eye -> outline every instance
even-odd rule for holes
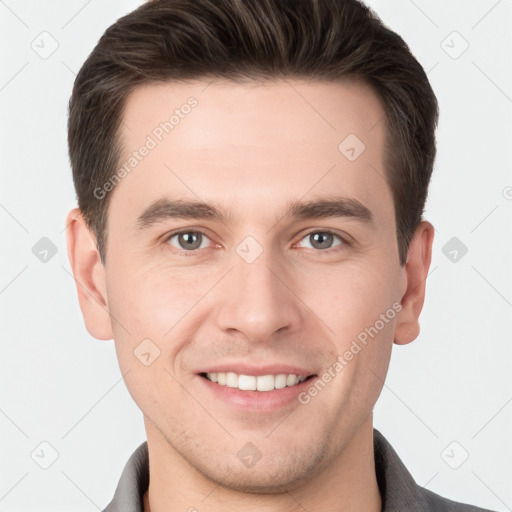
[[[203,232],[198,231],[187,230],[189,231],[183,231],[170,234],[165,241],[173,247],[180,249],[184,252],[192,252],[198,249],[202,249],[206,248],[204,245],[205,240],[209,240],[207,236]],[[176,238],[177,246],[171,241]]]
[[[308,233],[302,240],[306,240],[311,241],[311,246],[310,248],[319,250],[322,252],[331,252],[328,250],[341,245],[348,245],[348,243],[339,235],[330,231],[319,230]],[[340,243],[332,245],[335,238],[339,239]]]
[[[179,254],[190,253],[191,256],[200,249],[204,249],[209,247],[207,243],[210,239],[205,234],[200,231],[192,230],[185,230],[172,233],[166,238],[166,243],[177,249]],[[343,237],[333,232],[326,230],[317,230],[307,234],[300,240],[310,240],[310,248],[322,252],[329,252],[336,247],[350,245]],[[338,239],[340,242],[333,245],[334,239]]]

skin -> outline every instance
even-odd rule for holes
[[[143,413],[150,459],[150,486],[144,497],[145,511],[222,510],[296,511],[301,510],[380,511],[382,505],[374,468],[372,410],[383,387],[393,344],[407,344],[417,337],[435,228],[424,219],[416,230],[404,268],[399,263],[393,200],[382,163],[385,133],[384,110],[370,87],[360,83],[317,83],[285,80],[247,85],[225,82],[146,85],[137,89],[127,99],[122,135],[126,156],[139,147],[156,126],[192,95],[199,103],[114,189],[109,208],[107,260],[103,267],[92,235],[77,208],[68,213],[68,250],[87,331],[96,339],[114,339],[120,367],[130,394]],[[319,375],[345,353],[359,333],[376,322],[396,302],[402,309],[306,406],[297,401],[271,413],[246,412],[208,394],[196,372],[210,364],[243,360],[255,364],[285,362],[313,369]],[[214,202],[232,213],[228,223],[189,219],[167,219],[142,231],[136,229],[137,216],[154,200],[167,197]],[[353,218],[287,219],[282,213],[288,201],[320,199],[334,193],[359,200],[373,213],[374,225]],[[177,236],[169,239],[171,232],[186,227],[204,233],[202,246],[191,255]],[[367,149],[352,163],[337,148],[347,134],[356,134]],[[160,349],[160,355],[147,367],[134,356],[133,350],[147,337]],[[249,265],[235,249],[249,235],[262,247],[263,253]],[[236,455],[247,442],[252,442],[263,456],[252,468],[244,467]],[[330,248],[318,248],[310,232],[332,231],[350,243],[334,237]]]

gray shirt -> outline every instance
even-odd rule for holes
[[[382,500],[382,512],[481,512],[493,512],[478,507],[453,501],[442,497],[416,484],[414,480],[392,447],[378,430],[373,428],[376,476]],[[147,442],[145,440],[130,457],[125,466],[112,500],[103,512],[143,512],[143,496],[149,486],[149,464]]]

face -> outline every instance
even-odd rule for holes
[[[144,415],[149,442],[169,446],[203,476],[229,487],[257,492],[278,492],[281,486],[294,487],[333,463],[368,418],[381,390],[407,284],[406,270],[399,265],[393,198],[383,168],[384,112],[376,96],[366,85],[283,81],[248,85],[197,82],[143,86],[128,96],[122,133],[124,176],[114,187],[109,208],[107,262],[104,271],[105,301],[118,358],[129,391]],[[277,388],[272,391],[238,390],[238,385]]]

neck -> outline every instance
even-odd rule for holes
[[[382,504],[375,471],[372,414],[370,414],[352,437],[335,457],[329,460],[327,466],[321,470],[314,470],[308,480],[270,493],[245,493],[216,481],[210,479],[184,459],[167,441],[151,422],[145,419],[148,444],[150,479],[149,487],[144,496],[144,512],[174,512],[181,511],[200,512],[206,509],[212,512],[250,511],[257,510],[263,512],[291,512],[309,510],[329,510],[343,512],[381,512]]]

